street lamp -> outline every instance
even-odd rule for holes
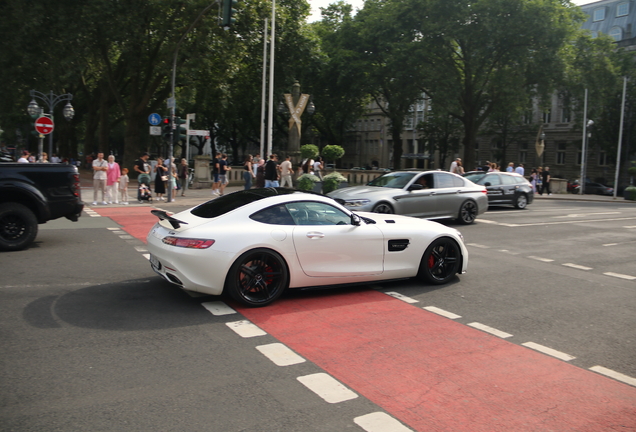
[[[37,98],[46,104],[48,108],[49,115],[53,118],[54,107],[61,101],[67,101],[67,103],[63,110],[63,115],[66,120],[69,121],[74,117],[74,109],[70,103],[73,97],[70,93],[59,95],[55,95],[52,91],[47,95],[32,89],[29,94],[32,98],[27,108],[27,113],[33,118],[42,115],[43,111],[39,106],[35,99]],[[52,155],[53,151],[53,131],[49,135],[49,155]]]
[[[586,156],[587,148],[589,141],[591,137],[591,132],[587,131],[590,127],[594,125],[594,121],[590,119],[584,124],[584,130],[582,147],[581,162],[581,173],[580,186],[579,190],[581,195],[585,194],[584,193],[584,189],[586,181]]]

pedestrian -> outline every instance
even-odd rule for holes
[[[456,158],[451,164],[449,170],[449,172],[453,173],[457,173],[457,163],[462,161],[461,160],[460,158]]]
[[[461,159],[458,159],[457,162],[455,174],[462,175],[466,172],[465,171],[462,164]]]
[[[101,191],[102,199],[102,204],[105,205],[107,204],[106,199],[106,188],[107,176],[108,164],[103,158],[104,155],[103,152],[98,152],[97,159],[93,160],[92,165],[93,171],[94,173],[93,178],[94,200],[92,205],[97,205],[98,191]]]
[[[43,152],[37,162],[40,163],[49,163],[48,156],[49,155],[45,152]]]
[[[182,158],[180,164],[178,168],[178,177],[180,182],[181,192],[181,196],[185,196],[185,192],[187,188],[188,184],[189,167],[186,159]]]
[[[299,171],[299,175],[304,174],[313,174],[313,170],[314,160],[311,158],[306,158],[302,163]]]
[[[243,166],[244,166],[244,171],[243,176],[245,181],[244,190],[249,190],[252,186],[252,181],[256,176],[254,173],[252,164],[253,160],[252,156],[248,154],[245,158]]]
[[[537,169],[536,182],[536,187],[537,191],[541,196],[542,192],[542,167],[538,167]]]
[[[276,162],[277,160],[277,154],[271,154],[268,161],[265,165],[265,188],[274,187],[279,187],[278,177],[279,173],[278,166]]]
[[[121,174],[120,166],[115,160],[114,155],[108,155],[107,181],[106,185],[108,194],[108,203],[112,205],[113,201],[117,204],[119,203],[118,191],[119,181]]]
[[[224,195],[224,190],[228,183],[227,174],[231,169],[227,160],[227,154],[223,153],[219,162],[219,195],[222,196]]]
[[[129,204],[128,191],[129,178],[128,174],[129,170],[126,168],[121,169],[121,175],[119,181],[119,190],[121,194],[121,198],[122,204],[127,205]]]
[[[260,156],[260,154],[256,154],[253,158],[252,162],[253,172],[256,178],[257,174],[257,170],[262,160],[262,159]]]
[[[177,167],[174,161],[174,156],[169,156],[169,164],[168,179],[167,186],[171,192],[170,193],[170,202],[174,202],[176,197],[177,184],[178,180],[177,171]]]
[[[514,172],[515,168],[514,166],[514,162],[509,162],[509,163],[506,169],[506,172],[510,172],[510,173]]]
[[[523,164],[519,164],[515,169],[515,173],[520,174],[518,175],[524,176],[525,170]]]
[[[20,163],[29,163],[28,156],[29,158],[29,151],[27,150],[23,150],[22,153],[21,157],[19,158],[17,162]]]
[[[60,163],[61,161],[61,159],[55,154],[57,153],[53,153],[50,162],[53,163]]]
[[[313,165],[313,173],[322,180],[321,170],[325,168],[324,167],[323,162],[321,156],[317,156],[317,158]]]
[[[219,165],[221,158],[221,153],[217,152],[215,157],[212,162],[213,169],[212,172],[213,181],[212,186],[212,195],[219,195],[220,182],[219,181]]]
[[[546,166],[542,172],[542,186],[541,195],[547,191],[547,195],[552,195],[550,185],[551,178],[548,165]]]
[[[264,188],[265,186],[265,160],[261,158],[259,162],[257,167],[257,171],[255,185],[256,188]]]
[[[530,180],[531,185],[534,193],[537,193],[537,180],[538,174],[537,169],[533,168],[531,171]]]
[[[150,186],[151,179],[150,178],[150,166],[147,162],[149,155],[146,151],[141,156],[135,163],[134,168],[135,172],[137,172],[138,176],[137,178],[138,182],[138,186],[141,186],[141,184],[145,184],[146,186]]]
[[[166,193],[166,184],[168,180],[167,173],[168,170],[166,166],[164,166],[164,161],[162,157],[157,158],[157,163],[154,168],[155,176],[155,192],[157,196],[157,200],[163,201],[164,199],[163,195]]]
[[[286,187],[293,188],[292,174],[293,170],[291,158],[288,154],[285,159],[280,165],[280,170],[281,178],[280,187]]]

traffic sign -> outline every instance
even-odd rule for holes
[[[160,114],[154,113],[150,115],[149,114],[148,120],[150,124],[154,126],[158,126],[161,123],[162,117],[158,115]]]
[[[209,131],[207,130],[188,130],[187,133],[187,135],[194,136],[205,136],[209,135]]]
[[[47,117],[43,116],[38,118],[37,118],[35,122],[35,128],[37,132],[46,135],[51,133],[54,129],[54,125],[53,120]]]
[[[161,134],[161,127],[159,126],[150,126],[149,129],[149,134],[151,135],[160,136]]]

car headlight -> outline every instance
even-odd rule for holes
[[[363,206],[370,203],[370,200],[366,199],[353,199],[351,200],[346,200],[344,205],[350,207],[358,207]]]

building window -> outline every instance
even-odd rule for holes
[[[606,152],[604,151],[600,151],[598,155],[598,162],[599,166],[604,166],[608,165],[607,156]]]
[[[617,42],[621,40],[622,40],[622,29],[619,27],[613,27],[609,32],[609,36],[611,37]]]
[[[601,21],[605,19],[605,9],[606,8],[602,7],[595,10],[594,9],[593,16],[593,20],[594,22]]]
[[[616,13],[616,17],[618,17],[625,16],[629,14],[629,3],[625,2],[624,3],[620,3],[617,7]]]
[[[526,142],[522,142],[519,146],[519,152],[518,163],[527,163],[528,143]]]
[[[549,109],[543,112],[543,123],[550,123],[551,121],[551,109]]]
[[[562,112],[562,117],[561,121],[564,123],[569,123],[571,120],[571,115],[570,108],[568,107],[563,107]]]
[[[563,165],[565,164],[566,154],[566,143],[564,142],[557,142],[556,163],[558,165]]]

